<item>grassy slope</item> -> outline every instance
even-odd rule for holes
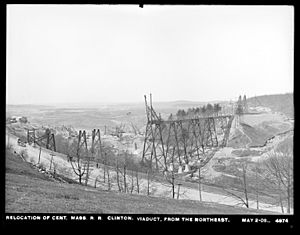
[[[163,198],[158,198],[97,190],[93,188],[74,184],[58,183],[38,172],[29,164],[23,161],[20,157],[8,152],[6,156],[6,212],[49,213],[116,213],[169,214],[243,214],[258,213],[256,210],[210,203],[200,203],[195,201],[179,200]],[[259,213],[265,213],[261,211]]]
[[[246,124],[241,123],[241,125],[245,134],[251,139],[251,144],[250,142],[249,147],[258,146],[262,146],[265,144],[266,140],[272,136],[272,133],[270,133],[267,131],[263,129],[255,128]]]

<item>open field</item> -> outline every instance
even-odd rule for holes
[[[35,123],[39,125],[50,126],[70,125],[78,129],[84,129],[91,130],[95,128],[99,128],[104,132],[104,126],[108,126],[113,127],[121,123],[126,124],[126,128],[130,129],[131,123],[133,123],[139,128],[143,128],[146,124],[146,112],[144,103],[104,104],[98,103],[100,104],[70,104],[44,105],[6,105],[6,112],[7,116],[28,116],[30,123]],[[163,118],[168,116],[171,113],[176,113],[178,109],[189,107],[189,105],[199,106],[205,104],[202,102],[190,102],[179,101],[175,102],[154,102],[154,105]]]

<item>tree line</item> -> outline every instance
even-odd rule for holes
[[[202,105],[204,106],[198,107],[188,108],[187,110],[181,109],[178,110],[175,116],[176,119],[181,119],[185,118],[198,116],[203,117],[214,116],[218,116],[222,108],[219,103],[213,104],[213,105],[209,103],[206,105]],[[172,113],[167,120],[171,120],[174,118]]]

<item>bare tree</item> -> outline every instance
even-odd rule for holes
[[[89,184],[88,183],[90,171],[90,164],[91,156],[90,158],[89,153],[87,153],[87,159],[86,166],[87,164],[86,172],[85,185]]]
[[[278,195],[281,208],[284,214],[284,201],[287,205],[287,213],[291,213],[291,210],[293,202],[293,159],[292,146],[289,144],[286,145],[280,146],[280,148],[270,153],[267,160],[265,160],[264,165],[266,169],[266,174],[265,179],[269,184],[275,191]]]
[[[154,177],[154,173],[153,173],[152,169],[147,169],[147,173],[146,171],[147,177],[147,196],[149,196],[152,192],[153,194],[153,187],[152,182]]]
[[[51,157],[49,171],[50,171],[52,167],[53,157],[54,156],[55,156],[53,153],[53,152],[50,153]]]
[[[94,183],[94,187],[96,188],[97,187],[97,183],[99,180],[99,176],[100,175],[96,176]]]
[[[245,199],[245,203],[244,203],[247,208],[249,208],[248,196],[247,183],[247,179],[246,175],[247,173],[247,169],[246,171],[247,166],[246,164],[242,164],[242,169],[243,185]]]
[[[106,180],[106,170],[107,168],[105,164],[103,166],[103,181],[105,184]]]
[[[38,165],[40,162],[41,150],[41,145],[40,148],[38,161]]]
[[[108,167],[106,168],[107,170],[107,182],[108,190],[111,190],[111,184],[110,171]]]
[[[198,170],[198,176],[199,174],[198,183],[199,199],[201,202],[202,200],[202,187],[201,176],[202,178],[201,173],[201,166],[202,168],[201,163],[202,163],[201,161],[199,149],[197,147],[197,153],[199,165]],[[202,145],[202,154],[205,155],[204,145],[203,147]]]
[[[201,165],[199,165],[198,172],[199,177],[198,182],[198,186],[199,196],[199,200],[202,201],[202,187],[201,176],[202,178],[201,173]]]
[[[249,177],[248,181],[249,183],[250,191],[254,191],[255,192],[256,202],[256,209],[259,210],[260,206],[259,208],[260,195],[262,196],[264,195],[272,198],[272,194],[271,196],[266,183],[265,170],[264,163],[263,165],[260,161],[255,163],[253,168],[252,171],[254,171],[254,177]]]
[[[126,194],[127,190],[126,175],[126,163],[124,163],[123,168],[123,179],[124,191]]]
[[[180,186],[183,184],[179,183],[176,185],[178,185],[177,198],[178,199],[179,199],[180,191]]]
[[[172,198],[175,198],[175,178],[174,165],[174,161],[175,147],[173,147],[173,151],[171,157],[171,169],[168,169],[166,165],[165,168],[165,169],[163,173],[167,182],[171,185]]]
[[[166,173],[165,171],[165,176],[166,180],[171,186],[172,198],[175,198],[175,176],[174,171],[167,171]]]
[[[120,172],[119,168],[118,157],[116,160],[116,164],[115,168],[116,172],[117,184],[119,192],[123,191],[122,190],[120,183],[120,179],[119,178]]]
[[[83,139],[83,143],[81,140],[81,137],[82,133],[80,130],[79,134],[78,141],[76,141],[72,142],[71,146],[70,146],[68,155],[69,155],[71,166],[75,174],[78,176],[80,185],[82,183],[82,179],[85,174],[86,174],[87,170],[87,163],[83,161],[84,158],[87,153],[87,149],[86,138]],[[84,134],[83,134],[85,138],[85,133],[86,132],[83,132]],[[72,159],[75,158],[75,160]]]
[[[75,161],[70,160],[72,168],[74,172],[78,177],[79,178],[79,182],[80,184],[82,183],[82,179],[83,177],[86,173],[87,168],[87,164],[83,163],[80,158],[76,158],[78,159]]]
[[[259,210],[259,198],[258,183],[258,167],[256,164],[255,171],[255,184],[256,198],[257,210]]]
[[[140,191],[139,179],[138,175],[138,171],[136,169],[136,185],[138,195]]]
[[[132,195],[134,188],[134,174],[132,170],[131,173],[131,185],[130,192]]]
[[[238,184],[239,190],[235,191],[223,188],[226,192],[232,196],[240,201],[240,203],[237,203],[245,206],[248,208],[249,208],[248,191],[247,172],[247,162],[243,162],[241,165],[241,171],[236,172],[236,175],[239,185]],[[242,192],[239,191],[241,190]]]

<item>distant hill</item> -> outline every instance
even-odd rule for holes
[[[29,108],[36,109],[49,108],[53,108],[53,106],[48,105],[32,104],[6,104],[6,108]]]
[[[249,106],[263,106],[268,107],[273,111],[277,112],[281,112],[283,113],[290,118],[294,118],[294,110],[293,93],[287,93],[285,94],[265,95],[248,98],[247,101]]]

